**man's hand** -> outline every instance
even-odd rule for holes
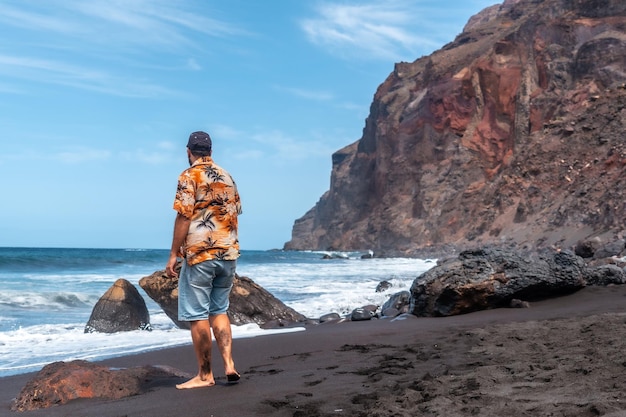
[[[175,271],[175,267],[177,263],[177,256],[175,255],[171,255],[168,260],[165,271],[167,276],[171,278],[177,277],[178,273]]]
[[[182,254],[182,247],[184,244],[190,225],[191,221],[185,217],[178,213],[175,220],[172,244],[168,261],[166,265],[166,273],[168,277],[177,277],[178,275],[174,268],[175,268],[177,261],[177,256]]]

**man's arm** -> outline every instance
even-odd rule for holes
[[[170,277],[174,277],[178,275],[174,269],[176,265],[178,256],[181,251],[181,247],[183,246],[190,227],[191,220],[178,213],[175,220],[173,236],[169,259],[166,266],[166,274]]]

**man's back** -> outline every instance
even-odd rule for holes
[[[230,174],[214,163],[211,157],[205,156],[196,160],[191,167],[180,174],[174,207],[175,210],[191,220],[189,231],[185,244],[185,255],[188,263],[192,265],[209,259],[236,260],[239,256],[238,225],[238,216],[241,212],[241,204],[236,185]]]

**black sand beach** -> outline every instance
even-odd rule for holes
[[[626,410],[626,286],[588,287],[572,295],[533,303],[527,309],[499,309],[446,318],[408,318],[404,320],[324,324],[299,332],[234,340],[234,355],[242,380],[238,385],[227,385],[219,361],[216,365],[217,386],[180,392],[173,386],[182,380],[170,380],[153,386],[144,394],[119,400],[82,399],[48,409],[18,413],[9,411],[13,400],[33,374],[0,378],[0,416],[186,416],[468,416],[625,416]],[[147,365],[168,365],[189,373],[195,372],[195,361],[191,345],[102,361],[113,368]]]

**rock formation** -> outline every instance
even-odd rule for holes
[[[292,324],[306,321],[307,318],[286,305],[266,290],[261,287],[249,278],[242,276],[237,276],[230,297],[229,315],[233,324],[255,323],[259,325],[263,328],[270,328],[287,326]]]
[[[294,223],[291,240],[285,244],[285,249],[353,250],[372,249],[377,253],[410,255],[416,251],[449,247],[460,249],[488,244],[510,243],[533,248],[553,246],[570,247],[579,239],[596,236],[606,239],[624,238],[626,226],[626,3],[622,0],[507,0],[472,17],[460,35],[436,52],[411,63],[399,63],[376,92],[360,139],[333,154],[330,188],[310,211]]]
[[[55,362],[45,366],[25,385],[12,405],[12,411],[30,411],[67,403],[69,401],[81,398],[117,399],[140,394],[147,391],[151,385],[168,379],[172,379],[172,385],[192,376],[167,366],[145,366],[132,368],[113,370],[107,367],[80,360],[69,362]]]
[[[235,325],[250,323],[255,323],[265,327],[271,326],[275,327],[305,321],[306,317],[287,306],[267,291],[248,278],[236,275],[229,300],[230,304],[228,313],[231,323]],[[178,327],[188,329],[190,323],[178,321],[178,278],[169,278],[164,271],[156,271],[152,275],[142,278],[139,282],[140,287],[161,307],[166,314]]]
[[[112,333],[121,331],[142,330],[151,330],[149,313],[144,300],[135,287],[128,281],[124,279],[118,279],[106,292],[98,301],[94,307],[85,329],[85,333],[95,332]]]
[[[138,283],[141,288],[145,291],[150,298],[158,304],[166,315],[180,328],[189,329],[190,327],[188,323],[178,321],[178,278],[169,278],[166,274],[164,270],[153,272],[152,275],[141,278]],[[177,264],[177,270],[180,271],[180,264]]]
[[[626,284],[626,260],[610,259],[605,261],[614,263],[597,266],[588,265],[582,258],[569,251],[549,251],[524,255],[508,249],[488,247],[460,252],[457,258],[451,258],[438,262],[438,265],[416,278],[410,290],[410,313],[419,316],[448,316],[501,307],[528,307],[528,302],[554,297],[574,292],[588,285]]]

